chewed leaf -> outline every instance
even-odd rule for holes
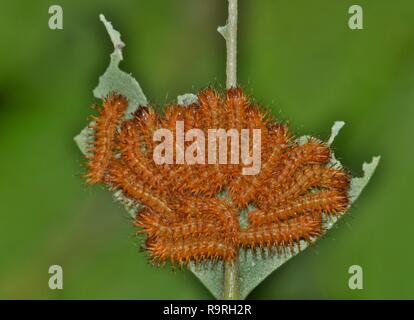
[[[122,49],[126,46],[121,39],[120,33],[114,29],[111,23],[101,13],[100,19],[103,23],[109,35],[114,47],[114,51],[110,56],[110,63],[103,75],[99,79],[98,85],[93,92],[95,97],[100,99],[108,96],[109,93],[115,92],[124,96],[128,99],[128,107],[125,113],[125,117],[136,110],[138,106],[148,104],[147,100],[138,82],[130,75],[126,73],[119,68],[119,64],[123,59]],[[84,155],[88,155],[88,148],[93,140],[94,131],[91,127],[93,123],[92,122],[82,130],[74,139],[79,148]],[[129,213],[133,216],[135,213],[139,204],[127,198],[120,191],[114,193],[114,199],[121,202]]]
[[[128,98],[129,105],[126,113],[128,114],[134,111],[140,105],[147,105],[147,100],[139,84],[131,75],[126,73],[119,68],[119,63],[123,60],[122,49],[125,45],[121,40],[120,33],[113,28],[111,23],[106,20],[102,13],[100,16],[101,21],[103,22],[112,41],[114,46],[114,51],[111,55],[110,59],[110,63],[106,71],[99,79],[99,84],[93,91],[95,98],[101,98],[106,96],[113,91],[123,95]]]
[[[339,133],[339,132],[345,124],[345,122],[341,121],[336,121],[332,127],[331,130],[331,135],[329,139],[328,140],[328,145],[331,145],[336,137]]]
[[[80,150],[85,156],[89,155],[88,149],[89,143],[90,143],[92,139],[91,138],[94,132],[95,131],[88,126],[83,129],[82,130],[78,135],[74,137],[74,140]]]
[[[126,46],[121,40],[121,36],[119,32],[113,28],[112,24],[101,14],[100,19],[103,23],[109,35],[114,47],[114,51],[110,56],[110,63],[103,75],[99,79],[98,85],[93,92],[95,97],[100,99],[107,96],[110,92],[116,92],[127,97],[129,103],[126,115],[136,110],[139,105],[147,105],[148,103],[146,98],[138,82],[130,75],[126,73],[119,68],[119,64],[123,59],[122,49]],[[74,139],[82,153],[86,155],[87,148],[93,130],[86,126]]]
[[[239,286],[241,299],[245,299],[252,290],[274,271],[301,251],[309,246],[305,241],[301,241],[300,248],[296,246],[292,252],[288,251],[283,254],[268,255],[259,253],[255,254],[251,249],[247,250],[241,249],[239,256],[239,273],[240,281]],[[217,263],[212,269],[210,265],[202,266],[191,266],[191,270],[218,300],[222,297],[223,269],[223,263]],[[371,163],[363,163],[363,176],[352,178],[349,192],[350,204],[355,201],[367,184],[375,171],[381,157],[377,156],[372,159]],[[339,131],[343,126],[345,122],[335,122],[329,142],[331,145]],[[329,230],[337,222],[338,218],[332,218],[328,219],[324,219],[324,229]],[[331,163],[337,166],[341,166],[340,162],[332,156]],[[298,138],[299,142],[308,140],[308,136]],[[240,215],[245,216],[245,212]]]
[[[118,191],[114,192],[113,197],[115,201],[119,201],[124,207],[128,213],[132,218],[134,218],[137,211],[137,210],[141,208],[142,206],[135,201],[132,200],[127,197],[125,197],[121,190],[116,190]]]
[[[375,156],[377,157],[373,157],[372,161],[369,163],[364,163],[363,165],[363,169],[364,175],[361,177],[356,177],[351,180],[351,184],[349,194],[351,204],[352,203],[358,198],[362,191],[368,183],[371,177],[375,171],[377,167],[380,160],[380,156]]]

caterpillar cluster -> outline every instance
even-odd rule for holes
[[[142,105],[131,115],[125,115],[128,103],[126,97],[113,93],[104,99],[101,111],[94,117],[91,126],[94,132],[89,150],[86,177],[88,184],[104,183],[112,190],[121,190],[124,196],[142,205],[135,217],[134,224],[146,238],[144,246],[153,262],[162,264],[168,261],[182,265],[210,260],[234,260],[240,248],[291,250],[302,241],[311,242],[323,233],[322,215],[339,215],[348,208],[349,175],[344,169],[329,167],[331,152],[328,145],[312,138],[301,145],[295,140],[286,125],[274,121],[256,105],[252,104],[240,88],[231,88],[223,96],[211,89],[205,89],[198,94],[198,101],[188,106],[174,105],[167,106],[164,117],[157,115],[152,107]],[[261,171],[256,175],[242,175],[244,163],[210,164],[156,164],[153,158],[153,152],[157,145],[153,138],[154,132],[161,128],[168,129],[175,134],[177,120],[183,122],[185,132],[191,129],[201,129],[207,137],[207,129],[259,129],[261,134]],[[239,226],[239,211],[251,205],[256,208],[248,213],[249,224],[245,229]],[[176,144],[174,159],[180,151]],[[184,148],[192,142],[184,141]],[[253,146],[248,146],[251,154]]]

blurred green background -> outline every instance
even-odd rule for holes
[[[126,46],[121,67],[136,77],[150,101],[158,105],[173,101],[178,94],[196,91],[210,84],[222,89],[225,82],[225,45],[215,28],[225,23],[227,2],[223,0],[127,1],[3,1],[0,14],[0,142],[2,151],[0,165],[0,298],[132,298],[204,299],[212,297],[190,272],[151,267],[138,249],[127,215],[121,206],[113,202],[111,195],[100,187],[85,187],[82,177],[83,159],[72,138],[85,126],[93,100],[92,91],[108,63],[112,45],[97,15],[103,12],[121,33]],[[290,261],[274,273],[250,295],[250,299],[335,298],[414,298],[414,264],[413,245],[414,205],[411,201],[414,172],[413,128],[414,112],[414,2],[409,0],[357,1],[364,8],[364,30],[351,31],[348,27],[348,9],[355,1],[340,0],[286,1],[264,0],[258,1],[240,0],[239,67],[239,83],[262,104],[271,108],[277,118],[289,121],[291,128],[297,135],[310,134],[327,139],[334,120],[344,120],[347,124],[335,142],[335,153],[354,174],[360,175],[363,162],[378,154],[382,156],[379,168],[363,194],[347,215],[316,245]],[[64,290],[54,291],[48,289],[48,267],[53,264],[62,265],[64,273]],[[353,291],[348,288],[348,268],[356,263],[364,269],[364,289]],[[64,30],[48,29],[48,7],[60,3],[64,12]]]

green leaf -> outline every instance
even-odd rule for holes
[[[111,23],[101,13],[100,18],[106,28],[114,47],[114,51],[110,56],[110,63],[103,75],[99,77],[99,82],[97,86],[93,91],[94,97],[101,99],[114,92],[124,95],[128,100],[128,108],[125,113],[124,117],[127,118],[141,105],[148,105],[147,100],[139,84],[133,77],[120,69],[119,65],[123,58],[122,50],[125,46],[121,39],[120,33],[114,29]],[[92,121],[88,126],[83,129],[74,139],[79,148],[84,155],[88,155],[87,150],[89,144],[93,139],[94,130],[90,128]],[[122,203],[131,216],[134,216],[137,209],[140,205],[124,196],[121,191],[116,191],[113,196],[118,201]]]
[[[290,259],[308,247],[307,243],[303,241],[300,244],[300,251],[298,246],[295,247],[293,254],[287,251],[284,255],[273,255],[258,253],[255,254],[252,250],[247,250],[241,249],[239,255],[239,269],[240,283],[239,281],[240,298],[245,299],[252,290],[274,271]],[[208,264],[199,266],[192,265],[191,270],[218,300],[222,297],[223,281],[224,274],[223,269],[223,263],[218,263],[212,267]],[[379,163],[380,157],[378,156],[373,158],[371,162],[363,164],[363,177],[356,177],[351,180],[351,184],[349,192],[350,201],[350,205],[356,200],[369,181]],[[331,144],[341,128],[345,123],[337,121],[332,128],[332,133],[328,143]],[[328,219],[325,215],[324,220],[324,229],[329,231],[339,218],[332,217]],[[248,212],[254,208],[250,208],[240,213],[242,226],[247,223],[246,218]],[[339,162],[332,153],[331,165],[336,166],[342,166]],[[304,136],[298,139],[299,143],[304,142],[310,137]]]
[[[100,19],[106,28],[114,47],[114,51],[110,56],[110,63],[103,75],[99,77],[99,82],[97,86],[93,91],[94,97],[101,99],[113,92],[117,92],[127,97],[129,105],[124,117],[126,117],[137,109],[138,106],[148,104],[147,100],[139,84],[131,75],[126,73],[119,68],[119,64],[123,59],[122,49],[126,46],[121,40],[121,36],[119,32],[113,28],[111,22],[107,21],[104,15],[100,14]],[[86,126],[74,139],[80,149],[84,155],[88,154],[86,150],[93,134],[93,130]]]
[[[119,64],[123,59],[122,50],[125,45],[121,40],[120,33],[113,28],[111,23],[106,20],[104,16],[101,13],[100,18],[105,26],[114,46],[114,51],[110,57],[110,63],[104,74],[100,77],[98,86],[94,89],[93,93],[96,98],[106,97],[110,92],[116,92],[127,97],[129,104],[126,114],[129,114],[136,110],[139,105],[148,105],[147,100],[139,84],[131,75],[126,73],[119,68]]]

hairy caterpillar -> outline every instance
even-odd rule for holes
[[[184,240],[196,236],[203,236],[207,239],[212,236],[216,236],[220,231],[222,226],[220,225],[219,221],[201,217],[203,216],[189,217],[182,221],[168,221],[167,219],[163,219],[162,215],[157,214],[152,211],[145,208],[137,216],[135,222],[135,226],[143,228],[138,233],[144,233],[151,237],[155,237],[179,240]]]
[[[280,124],[275,124],[269,129],[268,145],[263,147],[266,149],[270,148],[269,156],[262,160],[266,161],[262,165],[260,174],[253,176],[240,176],[230,183],[229,192],[234,202],[239,208],[247,206],[250,201],[254,199],[261,185],[271,177],[281,158],[283,153],[288,147],[290,140],[290,136],[286,127]]]
[[[122,190],[129,196],[136,201],[149,207],[168,216],[173,214],[172,210],[169,206],[165,199],[164,199],[144,185],[143,183],[139,181],[132,171],[119,160],[114,159],[109,167],[107,181],[113,186]]]
[[[246,113],[248,107],[250,103],[248,101],[242,90],[239,88],[232,88],[227,91],[226,98],[225,102],[227,114],[228,128],[234,128],[240,130],[246,127],[247,120]]]
[[[135,216],[134,224],[145,237],[145,248],[149,253],[152,261],[162,263],[167,261],[184,265],[191,261],[196,263],[208,260],[234,260],[240,248],[266,248],[291,249],[302,240],[310,242],[323,233],[322,214],[341,214],[348,206],[349,176],[345,170],[329,167],[328,163],[331,157],[329,146],[314,139],[310,139],[302,144],[295,143],[286,125],[275,122],[256,105],[251,104],[240,88],[231,88],[224,96],[209,88],[198,93],[198,101],[188,106],[170,105],[167,109],[164,117],[158,116],[151,106],[140,106],[128,120],[122,120],[127,104],[126,98],[113,94],[104,99],[103,107],[98,116],[94,118],[94,141],[88,161],[88,172],[86,176],[89,183],[103,182],[111,189],[121,189],[125,196],[144,206]],[[249,129],[249,141],[253,140],[251,133],[253,128],[261,131],[261,171],[256,175],[246,176],[242,174],[243,163],[234,164],[208,163],[191,165],[186,163],[156,164],[153,156],[156,145],[153,136],[157,129],[168,129],[175,134],[177,121],[182,121],[184,133],[192,129],[199,129],[208,137],[207,129]],[[251,203],[257,208],[248,214],[249,227],[241,228],[239,222],[239,209],[245,209]],[[185,141],[178,147],[182,153],[193,141]],[[247,150],[251,157],[254,147],[252,143]],[[227,148],[227,157],[231,157],[231,148]]]
[[[271,179],[266,185],[265,190],[257,200],[258,207],[268,206],[271,204],[275,205],[275,204],[294,199],[314,188],[331,189],[345,192],[348,190],[350,181],[348,176],[344,170],[326,167],[319,165],[309,165],[300,170],[298,170],[290,181],[282,186],[278,183],[278,179]]]
[[[309,242],[314,238],[320,236],[322,231],[322,220],[320,215],[305,215],[275,224],[253,225],[248,228],[241,231],[240,236],[240,242],[243,247],[253,248],[260,247],[270,247],[274,246],[281,247],[287,247],[292,248],[294,244],[302,240]]]
[[[166,195],[168,187],[167,183],[145,156],[142,151],[136,120],[135,119],[124,122],[119,137],[119,147],[121,154],[123,160],[135,174],[136,176],[140,177],[140,180],[148,185],[151,189],[160,191],[160,194]]]
[[[103,106],[98,116],[92,116],[92,120],[96,123],[90,126],[95,131],[94,140],[90,149],[91,155],[88,162],[88,171],[86,175],[87,182],[91,184],[101,182],[104,176],[106,168],[109,164],[115,144],[114,137],[115,139],[116,130],[127,107],[128,103],[125,97],[115,94],[110,94],[103,102]]]
[[[133,116],[138,128],[139,134],[142,138],[141,139],[142,147],[145,151],[145,154],[150,162],[153,162],[153,154],[154,146],[153,135],[156,130],[160,127],[159,119],[153,108],[149,107],[141,106],[134,112]]]
[[[150,238],[146,245],[146,249],[149,251],[154,262],[162,263],[168,260],[173,263],[177,263],[180,265],[187,264],[190,262],[200,262],[204,260],[212,260],[212,261],[220,259],[225,260],[232,260],[235,258],[236,254],[235,246],[219,240],[214,241],[195,238],[191,238],[184,241],[177,241],[168,239],[152,239]]]
[[[348,199],[346,194],[336,191],[321,191],[314,193],[310,193],[300,197],[290,202],[284,203],[278,206],[272,207],[272,206],[259,209],[250,212],[248,216],[249,221],[253,224],[256,225],[286,220],[308,212],[321,214],[323,212],[330,214],[337,214],[345,211],[348,205]]]
[[[237,238],[239,231],[239,225],[236,210],[223,199],[211,198],[192,197],[182,199],[175,207],[175,211],[186,216],[197,216],[204,217],[204,219],[212,219],[215,221],[219,221],[221,226],[219,229],[222,234],[223,239],[226,238],[233,242],[237,242]]]

